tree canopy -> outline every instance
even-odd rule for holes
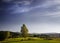
[[[21,28],[21,33],[22,37],[28,37],[28,30],[25,24],[23,24]]]

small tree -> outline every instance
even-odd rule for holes
[[[21,28],[21,33],[22,37],[28,37],[28,30],[25,24],[23,24],[23,26]]]

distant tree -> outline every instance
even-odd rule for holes
[[[49,35],[43,34],[42,35],[41,33],[40,38],[43,38],[47,40],[52,40],[52,39]]]
[[[10,37],[8,38],[19,38],[20,37],[20,33],[16,32],[10,32]]]
[[[21,28],[21,33],[22,37],[28,37],[28,30],[25,24],[23,24],[23,26]]]
[[[8,38],[9,38],[10,34],[10,32],[8,31],[0,31],[0,41],[2,41]]]

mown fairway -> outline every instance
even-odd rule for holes
[[[0,42],[1,43],[60,43],[60,40],[43,40],[39,39],[33,40],[27,40],[21,41],[21,39],[19,38],[14,38],[16,39],[11,39]]]

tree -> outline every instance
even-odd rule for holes
[[[0,31],[0,41],[2,41],[8,38],[9,38],[10,34],[10,32],[8,31]]]
[[[21,33],[22,37],[28,37],[28,30],[25,24],[23,24],[23,26],[21,28]]]
[[[43,34],[42,35],[41,33],[40,38],[43,38],[47,40],[52,40],[52,39],[49,35]]]

